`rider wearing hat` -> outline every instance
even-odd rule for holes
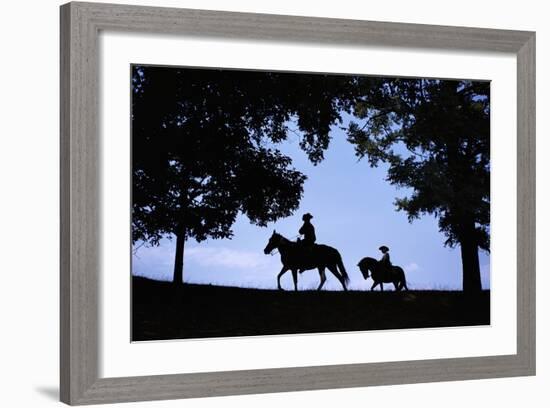
[[[379,259],[379,264],[382,269],[383,273],[386,274],[391,270],[392,265],[390,260],[389,249],[387,246],[383,245],[379,247],[379,249],[383,254],[380,260]]]
[[[307,213],[302,216],[303,224],[299,230],[299,234],[304,236],[302,240],[298,239],[298,243],[301,247],[303,252],[303,256],[307,259],[312,255],[313,250],[316,239],[315,230],[314,226],[310,222],[313,217],[310,213]],[[299,272],[300,274],[305,270],[300,268]]]
[[[304,222],[302,226],[299,230],[299,234],[304,236],[303,240],[301,241],[304,245],[308,247],[312,247],[316,240],[315,230],[314,226],[310,222],[313,217],[309,212],[303,215],[302,219]]]

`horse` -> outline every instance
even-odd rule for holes
[[[383,283],[393,283],[396,291],[402,290],[403,289],[408,290],[406,282],[404,270],[398,266],[393,266],[389,272],[384,270],[376,259],[368,257],[365,257],[357,264],[366,281],[369,277],[369,271],[374,282],[371,288],[372,291],[378,284],[383,292]]]
[[[283,266],[277,277],[278,289],[282,290],[280,279],[288,270],[292,271],[295,292],[298,290],[297,286],[298,272],[317,268],[320,276],[320,283],[317,290],[321,290],[326,280],[325,267],[338,279],[345,291],[347,290],[346,284],[349,283],[349,277],[343,264],[340,253],[336,249],[326,245],[321,245],[315,244],[311,249],[311,254],[304,256],[304,251],[303,244],[292,241],[279,234],[274,231],[267,244],[264,250],[264,254],[270,254],[274,249],[278,249]]]

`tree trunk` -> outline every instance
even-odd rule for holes
[[[173,279],[174,284],[178,286],[183,284],[183,275],[184,253],[184,247],[186,239],[186,231],[185,227],[181,227],[179,231],[176,235],[176,248],[174,268]]]
[[[473,222],[467,226],[460,243],[461,251],[463,274],[463,291],[469,293],[480,292],[482,288],[481,285],[481,279],[478,250],[478,244],[476,238],[475,224]]]

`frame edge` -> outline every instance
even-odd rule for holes
[[[60,219],[60,295],[60,398],[62,402],[73,405],[230,395],[427,382],[534,375],[535,365],[535,123],[535,34],[531,32],[450,27],[299,17],[87,3],[63,4],[60,9],[61,37],[60,108]],[[313,21],[324,26],[312,32],[291,31],[285,38],[299,37],[307,41],[314,41],[314,35],[327,27],[345,40],[335,42],[361,44],[358,37],[362,29],[373,30],[374,43],[385,29],[400,27],[410,30],[438,30],[451,29],[453,34],[439,42],[424,39],[422,44],[429,48],[463,48],[456,45],[464,40],[466,49],[489,50],[492,43],[497,51],[517,53],[518,64],[518,235],[525,243],[518,243],[518,349],[516,355],[347,365],[338,366],[306,367],[210,373],[118,378],[99,378],[98,373],[98,243],[93,241],[98,235],[98,212],[93,205],[98,196],[97,83],[97,35],[100,29],[109,28],[127,30],[157,12],[157,22],[143,29],[149,32],[203,32],[225,18],[237,18],[237,27],[226,29],[235,36],[243,31],[243,18],[280,22],[269,33],[283,32],[289,21]],[[199,16],[200,22],[185,29],[181,26],[159,29],[160,21],[175,10],[183,23]],[[350,31],[337,31],[338,23],[345,24]],[[484,37],[479,43],[471,39],[477,34]],[[319,41],[329,43],[334,41],[320,36]],[[393,36],[388,45],[399,41]],[[415,39],[401,39],[408,44]],[[268,382],[279,377],[275,385]]]
[[[60,373],[60,401],[69,404],[81,404],[86,394],[98,380],[98,290],[99,246],[97,240],[99,235],[97,206],[99,175],[98,169],[99,145],[97,136],[97,27],[91,20],[89,11],[77,3],[69,3],[60,6],[60,171]]]
[[[536,34],[533,32],[517,53],[517,160],[518,164],[517,173],[517,230],[518,238],[517,249],[518,253],[517,266],[518,274],[517,303],[517,352],[527,375],[536,375],[536,221]]]
[[[60,372],[60,402],[71,403],[71,382],[70,345],[71,341],[70,330],[70,254],[71,250],[70,241],[70,218],[69,214],[70,202],[70,87],[71,72],[70,51],[71,15],[71,4],[61,5],[59,12],[60,24],[60,296],[60,360],[59,364]]]

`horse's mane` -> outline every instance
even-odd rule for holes
[[[374,258],[370,257],[366,257],[362,259],[361,260],[358,265],[361,266],[367,263],[379,263],[377,262],[379,261]]]
[[[294,242],[280,234],[279,233],[275,233],[276,235],[280,237],[288,243],[294,243]]]

